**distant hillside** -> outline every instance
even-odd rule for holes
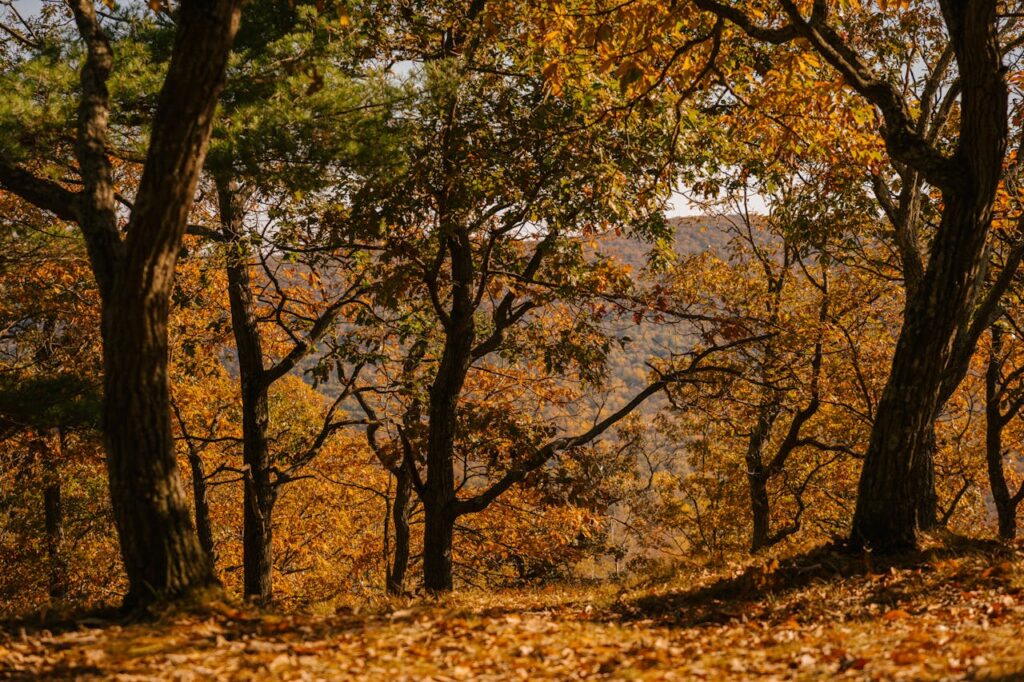
[[[610,383],[621,402],[642,389],[649,383],[648,370],[645,363],[652,357],[662,357],[687,350],[687,341],[681,337],[679,328],[673,325],[659,325],[646,322],[637,325],[628,319],[615,324],[617,335],[631,339],[623,350],[614,350],[610,358],[609,374]],[[710,250],[723,251],[732,237],[729,231],[730,219],[725,216],[675,218],[669,222],[675,227],[675,252],[681,255],[690,255]],[[646,264],[650,245],[639,240],[622,237],[611,237],[600,240],[598,248],[602,253],[632,267],[634,272],[639,272]],[[644,411],[655,409],[662,401],[653,399]]]
[[[669,223],[675,228],[675,250],[677,254],[688,255],[710,250],[722,250],[732,238],[728,231],[730,218],[713,216],[710,217],[685,217],[669,219]],[[650,245],[639,240],[623,237],[607,237],[599,241],[599,248],[601,252],[631,266],[636,270],[645,266]]]

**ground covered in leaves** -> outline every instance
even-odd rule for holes
[[[416,599],[360,610],[341,608],[329,615],[264,612],[222,606],[200,613],[165,613],[153,622],[129,622],[90,617],[50,624],[6,623],[0,631],[0,679],[173,679],[308,680],[371,679],[389,680],[622,679],[800,680],[805,679],[1024,680],[1024,556],[1018,548],[977,545],[935,547],[894,562],[821,550],[780,563],[773,561],[717,573],[680,573],[671,578],[632,585],[582,588],[561,587],[456,596],[444,602]]]

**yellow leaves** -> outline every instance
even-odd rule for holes
[[[542,69],[542,74],[549,92],[556,97],[562,96],[563,88],[562,76],[558,60],[552,60]]]
[[[338,24],[342,27],[347,27],[351,25],[351,17],[347,6],[342,2],[338,7]]]

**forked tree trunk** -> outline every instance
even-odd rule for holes
[[[103,299],[104,393],[103,417],[112,505],[129,583],[126,607],[192,595],[217,583],[207,556],[199,544],[177,470],[169,405],[167,325],[175,265],[205,154],[232,40],[237,29],[241,4],[238,0],[183,0],[178,7],[175,46],[154,117],[148,154],[123,243],[109,221],[113,205],[109,166],[86,178],[86,189],[93,195],[95,216],[86,216],[82,225]],[[103,167],[100,144],[105,134],[105,74],[98,73],[83,96],[81,158]],[[97,29],[91,3],[80,2],[78,19],[84,35]]]
[[[865,457],[851,535],[851,544],[881,551],[899,551],[915,547],[922,509],[926,509],[932,424],[942,402],[944,382],[960,383],[963,370],[957,369],[958,376],[950,378],[950,359],[955,340],[970,325],[987,262],[986,245],[996,191],[1002,170],[1007,138],[1007,90],[996,28],[996,2],[943,3],[943,11],[956,57],[962,88],[960,138],[952,162],[958,169],[943,176],[946,186],[942,187],[943,211],[920,287],[909,295],[889,378],[881,398]]]
[[[452,283],[452,306],[446,330],[444,349],[429,394],[427,448],[427,476],[421,497],[424,508],[424,587],[431,592],[450,591],[453,586],[452,547],[456,517],[456,496],[454,474],[455,443],[459,402],[471,361],[476,335],[473,297],[474,269],[472,248],[468,231],[460,227],[450,226],[445,230],[451,255]]]
[[[68,0],[86,50],[80,74],[80,93],[75,151],[82,183],[77,193],[0,158],[0,180],[5,188],[65,220],[77,222],[83,234],[102,301],[104,396],[102,412],[112,509],[129,586],[124,606],[137,607],[162,599],[176,599],[200,592],[217,583],[209,561],[196,536],[177,469],[169,412],[167,323],[176,262],[205,156],[229,54],[241,13],[242,0],[182,0],[176,5],[174,46],[153,117],[146,159],[126,229],[121,229],[108,145],[110,109],[107,81],[115,64],[110,42],[98,20],[93,0]]]
[[[983,249],[992,202],[950,195],[921,293],[910,301],[893,360],[890,376],[879,404],[862,471],[851,538],[855,545],[870,547],[878,551],[899,551],[915,547],[922,514],[934,517],[934,502],[931,496],[933,429],[954,335],[971,320],[979,271],[984,266]]]

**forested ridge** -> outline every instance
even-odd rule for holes
[[[1024,217],[1020,179],[1024,10],[1011,0],[792,0],[655,2],[339,0],[16,0],[0,3],[0,579],[0,678],[263,679],[1021,679],[1024,663],[1016,644],[1024,570],[1016,528],[1024,490],[1024,310],[1021,306]],[[694,216],[669,217],[683,203]]]

